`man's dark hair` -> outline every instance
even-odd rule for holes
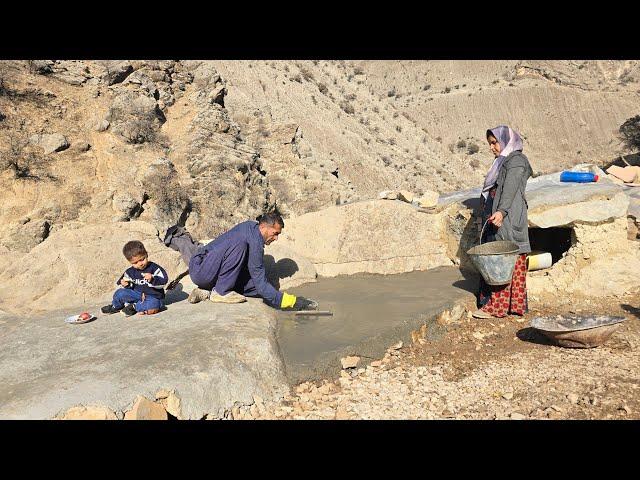
[[[143,256],[141,255],[147,256],[148,254],[142,242],[135,240],[126,243],[123,248],[123,253],[125,257],[129,260],[137,256]]]
[[[285,227],[284,222],[281,215],[276,211],[271,211],[273,212],[268,212],[258,216],[256,220],[257,220],[259,224],[264,223],[269,225],[273,225],[276,223],[280,224],[283,229]]]

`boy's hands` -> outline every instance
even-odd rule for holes
[[[150,281],[152,280],[153,276],[151,273],[144,273],[143,276],[145,280]]]
[[[125,279],[123,278],[122,280],[121,278],[120,285],[126,288],[128,286],[129,282]]]

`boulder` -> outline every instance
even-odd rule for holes
[[[102,120],[98,120],[93,127],[95,131],[101,132],[105,131],[109,128],[110,124],[109,120],[103,119]]]
[[[288,289],[306,283],[316,282],[317,273],[313,263],[308,259],[298,254],[289,248],[280,245],[273,243],[265,247],[264,261],[267,279],[276,289]]]
[[[90,150],[91,146],[88,142],[84,141],[79,141],[81,142],[75,143],[73,144],[72,149],[75,151],[82,153],[87,151]]]
[[[25,253],[30,251],[34,247],[44,241],[49,235],[51,225],[48,220],[40,219],[35,219],[25,218],[27,219],[6,225],[2,237],[0,237],[0,244],[12,251]]]
[[[606,221],[626,215],[629,204],[629,200],[622,187],[608,182],[586,183],[567,183],[559,181],[559,173],[549,176],[539,177],[528,182],[526,193],[526,197],[528,204],[528,212],[529,226],[534,227],[545,228],[557,226],[567,226],[577,222],[589,222],[594,223]]]
[[[412,203],[413,202],[415,197],[413,193],[407,190],[400,190],[398,193],[398,197],[399,199],[408,203]]]
[[[354,368],[359,364],[360,358],[359,356],[348,356],[340,359],[341,364],[343,369]]]
[[[182,419],[181,406],[181,400],[176,394],[175,390],[169,391],[165,390],[161,390],[156,394],[156,398],[169,414],[178,419]]]
[[[640,167],[634,166],[619,167],[619,166],[612,165],[605,171],[609,174],[621,180],[626,183],[635,183],[640,176]]]
[[[153,402],[143,396],[138,396],[135,401],[131,410],[125,412],[124,420],[167,420],[168,418],[167,413],[161,404]]]
[[[180,402],[167,396],[167,411],[181,419],[222,418],[234,405],[251,404],[254,397],[261,396],[265,403],[280,400],[289,390],[279,349],[275,336],[276,310],[267,306],[259,299],[250,299],[243,304],[227,305],[204,302],[194,305],[184,300],[169,304],[167,310],[152,316],[134,316],[125,320],[122,314],[107,316],[98,313],[98,320],[81,325],[64,324],[64,318],[77,310],[59,311],[25,317],[3,317],[0,365],[0,419],[46,419],[77,405],[102,405],[114,412],[127,412],[127,418],[167,417],[162,402],[150,402],[160,390],[180,392]]]
[[[35,73],[45,75],[53,72],[52,66],[54,66],[55,62],[51,60],[32,60],[31,63],[31,68]]]
[[[71,408],[56,418],[62,420],[116,420],[118,419],[115,413],[107,407],[101,406],[77,406]]]
[[[86,82],[88,78],[91,78],[88,68],[84,61],[66,60],[56,61],[52,68],[53,72],[51,76],[56,79],[68,84],[78,86]]]
[[[45,154],[49,154],[54,152],[58,152],[64,150],[69,147],[69,143],[63,135],[56,133],[52,134],[45,134],[35,135],[31,136],[29,140],[31,144],[39,147],[43,148]]]
[[[3,274],[13,281],[0,289],[0,308],[18,312],[47,310],[111,299],[117,278],[129,265],[121,250],[126,241],[137,239],[143,242],[152,260],[165,268],[172,279],[184,268],[180,263],[180,254],[166,247],[157,236],[157,230],[147,222],[131,221],[131,222],[79,227],[71,223],[50,234],[46,241],[38,244],[29,253],[31,261],[26,264],[18,258],[13,262],[9,262]]]
[[[398,192],[396,191],[390,190],[386,190],[381,192],[380,192],[378,196],[379,199],[394,200],[398,199]]]
[[[414,203],[415,203],[420,207],[424,208],[428,208],[436,206],[438,202],[439,197],[439,193],[434,191],[426,190],[423,195],[418,198],[414,199]]]
[[[101,77],[102,80],[108,85],[112,85],[123,82],[127,77],[127,76],[133,72],[133,66],[128,61],[116,62],[108,61],[105,65],[105,70]]]
[[[372,200],[332,207],[289,219],[278,243],[307,258],[313,263],[319,275],[332,276],[362,272],[386,274],[422,270],[452,264],[447,252],[447,241],[442,216],[416,212],[414,207],[406,203],[381,200]]]

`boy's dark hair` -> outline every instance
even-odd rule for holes
[[[123,253],[127,260],[131,260],[134,257],[144,255],[148,255],[148,254],[142,242],[135,240],[126,243],[123,248]]]
[[[280,224],[283,229],[284,227],[284,222],[281,215],[277,211],[268,212],[261,215],[255,219],[260,223],[264,223],[269,225],[273,225],[276,223]]]

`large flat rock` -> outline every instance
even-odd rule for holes
[[[447,253],[447,246],[442,217],[438,215],[418,214],[412,205],[400,201],[370,200],[325,209],[288,220],[278,243],[311,260],[320,276],[330,277],[358,273],[369,273],[390,274],[453,265]]]
[[[528,182],[526,193],[529,207],[529,224],[534,227],[545,228],[557,226],[569,225],[577,221],[595,223],[626,216],[629,204],[629,200],[622,187],[609,182],[581,183],[560,182],[558,173],[548,176],[536,178]]]
[[[28,261],[17,255],[0,255],[0,272],[4,278],[11,278],[0,290],[0,308],[16,314],[28,314],[75,307],[82,304],[89,305],[95,302],[110,301],[118,278],[131,265],[122,254],[122,247],[130,240],[141,240],[149,253],[149,258],[165,268],[171,278],[184,269],[179,253],[166,247],[159,239],[157,229],[146,221],[106,223],[97,225],[83,225],[78,222],[70,222],[63,228],[53,233],[43,242],[34,247],[27,255]]]
[[[634,217],[636,221],[640,220],[640,187],[623,186],[625,192],[629,198],[630,201],[628,211],[628,215]]]
[[[275,311],[255,298],[244,304],[226,305],[203,302],[193,305],[185,301],[170,304],[167,310],[155,316],[135,316],[127,318],[121,313],[100,317],[92,322],[79,325],[65,324],[64,317],[75,312],[62,311],[35,318],[0,316],[0,419],[48,419],[76,405],[102,405],[116,412],[123,412],[131,407],[138,394],[152,399],[160,389],[174,390],[181,401],[181,419],[199,419],[207,416],[220,417],[236,403],[252,404],[254,395],[267,399],[281,398],[288,390],[282,362],[275,339]],[[183,300],[187,295],[176,292],[173,298]]]
[[[576,222],[598,223],[625,216],[630,208],[629,194],[639,195],[634,192],[606,180],[592,183],[580,183],[560,182],[560,172],[529,179],[526,190],[526,197],[528,204],[529,227],[545,228],[570,225]],[[454,203],[461,203],[470,208],[474,209],[479,207],[480,188],[476,188],[452,193],[441,197],[439,201],[439,207],[445,207]]]

